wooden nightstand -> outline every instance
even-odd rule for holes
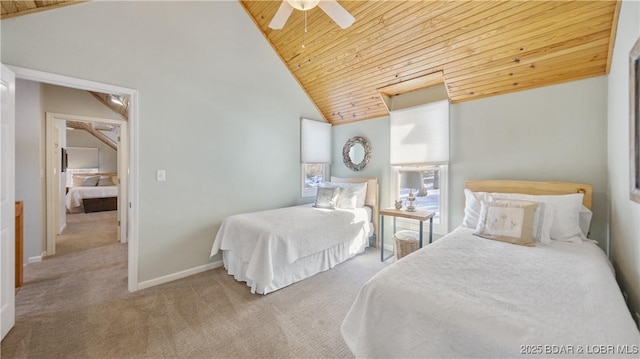
[[[422,248],[423,242],[423,222],[429,219],[429,243],[432,243],[433,227],[433,218],[436,212],[430,211],[421,211],[409,212],[405,210],[400,210],[393,208],[389,208],[378,211],[381,217],[380,226],[381,257],[381,262],[390,258],[394,254],[384,259],[384,215],[394,217],[394,234],[396,231],[396,217],[405,218],[419,221],[419,247]]]

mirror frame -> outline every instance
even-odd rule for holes
[[[354,171],[359,171],[366,167],[370,160],[371,156],[371,147],[368,141],[364,137],[358,136],[354,136],[348,140],[345,144],[343,148],[343,161],[346,167]],[[364,153],[364,158],[361,162],[357,164],[353,163],[349,155],[351,148],[357,144],[361,144],[363,146],[365,154]]]

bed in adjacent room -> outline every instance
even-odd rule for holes
[[[344,179],[333,177],[331,182],[319,189],[315,203],[304,205],[230,216],[224,219],[212,246],[211,257],[221,251],[225,269],[239,281],[246,282],[252,293],[267,294],[318,273],[327,270],[364,251],[377,230],[378,204],[378,190],[377,179]]]
[[[500,181],[468,181],[465,190],[466,203],[463,225],[441,239],[407,256],[379,272],[362,287],[344,321],[341,330],[345,342],[356,357],[522,357],[621,356],[637,357],[640,336],[626,305],[607,257],[597,244],[587,238],[592,186],[583,184],[548,182]]]
[[[87,213],[105,211],[117,210],[117,198],[118,194],[117,175],[113,174],[94,174],[90,175],[73,175],[73,187],[68,188],[68,191],[65,197],[65,204],[69,213],[78,213],[82,212]]]

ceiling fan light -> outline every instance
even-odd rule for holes
[[[286,0],[292,7],[299,10],[306,11],[311,9],[318,5],[319,1],[321,0]]]

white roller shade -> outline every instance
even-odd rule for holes
[[[68,167],[71,169],[99,168],[99,152],[98,148],[71,147],[67,147],[68,159]]]
[[[449,159],[449,100],[444,100],[420,106],[390,112],[390,159],[391,165],[434,164],[447,163]]]
[[[323,122],[306,119],[301,119],[301,163],[331,163],[331,124]]]

